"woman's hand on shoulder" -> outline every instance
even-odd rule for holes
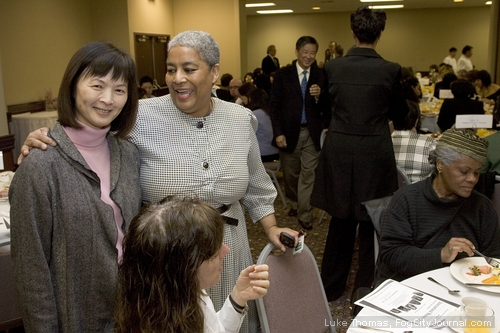
[[[24,158],[24,157],[28,156],[29,152],[31,148],[38,148],[42,150],[46,150],[48,145],[53,146],[57,145],[55,141],[47,135],[49,128],[47,127],[42,127],[30,133],[24,142],[21,148],[21,153],[18,158],[17,163],[19,166]]]

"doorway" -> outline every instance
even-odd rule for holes
[[[153,79],[154,83],[155,89],[160,91],[166,88],[165,76],[166,72],[166,61],[168,53],[167,49],[170,39],[169,35],[150,34],[142,33],[134,33],[135,57],[138,74],[138,78],[140,78],[147,75]],[[155,93],[156,97],[160,95]]]

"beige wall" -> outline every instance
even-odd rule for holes
[[[386,29],[382,35],[377,51],[386,59],[397,62],[404,66],[411,66],[422,71],[427,71],[430,64],[441,63],[451,46],[455,46],[461,52],[462,47],[468,44],[474,46],[473,64],[480,69],[488,69],[488,53],[490,10],[489,6],[459,9],[405,10],[406,11],[388,10]],[[338,13],[303,15],[264,15],[247,17],[247,70],[251,71],[260,66],[268,45],[275,44],[277,48],[277,56],[283,66],[295,59],[294,49],[296,40],[303,35],[312,35],[318,40],[320,47],[317,58],[318,62],[324,60],[324,52],[330,40],[334,40],[343,46],[346,52],[353,44],[350,28],[350,12]]]
[[[202,30],[211,34],[219,44],[221,55],[221,73],[230,73],[234,76],[238,76],[241,70],[240,53],[240,35],[239,28],[240,24],[239,9],[239,0],[218,0],[215,6],[214,1],[198,0],[174,0],[174,22],[176,34],[186,30]]]
[[[128,35],[129,27],[127,12],[127,0],[92,0],[92,19],[94,26],[93,40],[98,40],[111,41],[116,46],[130,52],[130,47]]]
[[[87,0],[53,0],[49,1],[29,0],[18,0],[14,1],[1,1],[0,8],[0,43],[2,51],[2,75],[6,105],[43,100],[45,88],[52,88],[54,96],[57,96],[61,78],[69,60],[76,50],[93,39],[94,31],[91,2]],[[2,122],[5,117],[0,116]]]

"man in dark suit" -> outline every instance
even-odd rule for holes
[[[325,59],[324,63],[326,64],[326,62],[327,62],[334,59],[335,57],[335,49],[336,45],[337,45],[335,41],[331,41],[328,46],[328,47],[325,51]]]
[[[267,49],[267,56],[262,60],[262,64],[261,66],[264,73],[268,75],[276,71],[280,68],[279,60],[275,57],[276,53],[276,49],[275,45],[269,45]]]
[[[285,184],[285,192],[291,206],[288,216],[298,216],[298,221],[304,229],[312,229],[312,208],[309,202],[314,182],[314,172],[317,164],[320,148],[320,137],[325,123],[324,119],[329,120],[329,103],[324,101],[327,96],[328,90],[323,72],[315,63],[315,59],[318,48],[318,43],[313,37],[303,36],[298,39],[295,52],[297,59],[292,64],[277,71],[271,91],[270,103],[275,141],[272,143],[280,149],[280,158],[282,162]]]

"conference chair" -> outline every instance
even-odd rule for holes
[[[287,249],[285,253],[279,255],[272,253],[275,246],[271,242],[262,250],[256,264],[267,264],[269,268],[269,273],[270,286],[266,295],[262,298],[256,300],[258,312],[263,333],[283,333],[296,332],[319,333],[335,333],[335,329],[327,299],[324,291],[322,282],[315,258],[307,246],[305,244],[301,253],[293,254],[293,249]]]
[[[286,200],[283,194],[279,183],[276,174],[280,171],[281,167],[280,159],[276,161],[270,162],[263,162],[266,171],[270,176],[274,184],[283,203],[284,208],[288,207],[287,206]]]
[[[398,188],[411,184],[411,182],[409,178],[402,168],[400,166],[396,165],[397,170],[398,182]]]

